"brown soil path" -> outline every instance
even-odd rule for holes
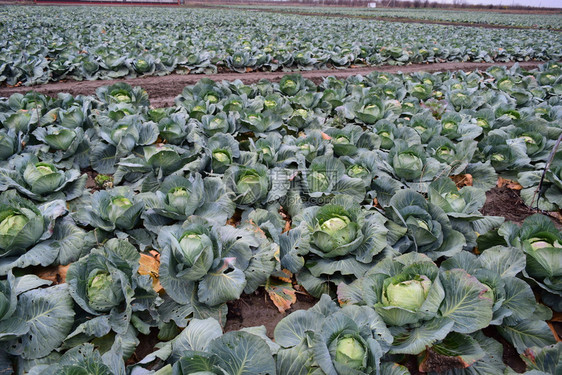
[[[141,86],[148,92],[152,107],[164,107],[173,105],[174,98],[181,93],[185,86],[194,84],[204,77],[217,81],[225,80],[230,81],[240,79],[246,84],[256,83],[262,79],[267,79],[273,81],[279,81],[288,72],[258,72],[242,73],[228,72],[226,73],[200,75],[196,74],[188,75],[173,74],[165,76],[151,76],[132,79],[84,81],[64,81],[35,86],[7,87],[0,87],[0,97],[7,97],[15,93],[25,93],[29,91],[33,91],[55,97],[58,93],[69,93],[73,95],[94,95],[97,88],[101,86],[109,85],[119,82],[126,82],[133,86]],[[403,66],[384,66],[362,67],[343,69],[302,71],[296,72],[318,84],[326,77],[333,76],[340,78],[344,78],[354,75],[366,75],[374,71],[393,73],[401,72],[405,73],[451,71],[462,70],[467,71],[478,70],[485,70],[494,65],[511,67],[515,63],[484,63],[462,62],[451,62],[447,63],[423,64],[415,64]],[[519,62],[520,66],[525,69],[533,69],[545,62],[532,61],[528,62]]]

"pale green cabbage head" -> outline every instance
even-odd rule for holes
[[[432,284],[431,280],[427,276],[421,275],[417,275],[413,279],[389,284],[382,294],[382,305],[399,307],[413,311],[417,311],[422,305],[426,299]]]
[[[118,306],[124,299],[124,295],[120,283],[113,279],[110,273],[98,269],[92,272],[94,273],[88,278],[87,293],[88,301],[91,308],[97,311],[104,312],[111,310],[111,308]]]
[[[357,339],[352,337],[345,337],[338,340],[336,350],[335,361],[348,366],[354,369],[360,370],[360,369],[364,368],[365,363],[366,351],[364,344]]]

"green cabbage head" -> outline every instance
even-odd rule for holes
[[[111,222],[115,222],[122,216],[123,216],[128,209],[134,205],[128,198],[121,196],[117,196],[112,199],[109,205],[108,210],[108,216]]]
[[[167,202],[170,206],[174,207],[179,212],[185,212],[186,208],[190,202],[190,192],[184,187],[175,187],[168,192],[166,196]]]
[[[427,276],[421,275],[416,275],[414,278],[403,281],[389,283],[384,291],[382,295],[382,303],[386,306],[393,306],[415,311],[419,309],[426,299],[432,284],[431,280]]]
[[[357,338],[350,336],[344,336],[337,341],[335,361],[346,365],[351,368],[358,370],[365,368],[367,359],[365,344]]]
[[[0,204],[0,257],[12,252],[24,253],[27,248],[37,243],[43,234],[44,230],[44,220],[39,210],[25,207],[11,207]]]
[[[27,165],[24,171],[23,176],[24,181],[29,185],[32,192],[36,194],[46,194],[54,191],[62,185],[65,181],[65,174],[57,169],[54,165],[47,163],[41,162],[35,164],[31,163]]]
[[[418,178],[421,176],[423,169],[423,161],[419,156],[412,152],[403,152],[395,156],[393,160],[393,167],[397,176],[403,178],[410,180],[413,179]]]
[[[205,256],[204,252],[210,251],[212,255],[212,243],[208,235],[186,232],[180,240],[180,248],[176,248],[176,259],[181,260],[182,263],[188,267],[192,267],[196,263],[198,259]]]
[[[360,227],[357,223],[353,221],[352,216],[343,207],[336,205],[327,205],[320,208],[316,216],[318,223],[316,229],[312,235],[313,241],[317,248],[322,252],[321,256],[325,257],[342,256],[355,249],[349,246],[360,237],[362,237]]]
[[[119,281],[113,279],[112,275],[109,273],[100,269],[93,270],[88,279],[87,292],[87,297],[91,308],[100,312],[106,312],[119,305],[124,299],[123,292]]]
[[[236,192],[240,195],[237,201],[241,204],[252,204],[265,198],[267,195],[269,188],[269,181],[268,170],[265,166],[260,164],[253,168],[245,167],[237,169],[236,167],[232,169],[236,174],[234,178]]]

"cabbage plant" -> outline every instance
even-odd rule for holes
[[[81,127],[71,128],[67,128],[62,126],[52,125],[50,126],[37,128],[32,134],[46,146],[41,149],[40,158],[46,161],[52,160],[60,164],[66,161],[65,166],[76,162],[80,167],[84,168],[90,165],[89,159],[86,154],[90,147],[89,142],[89,135],[91,131],[84,131]]]
[[[117,187],[108,191],[104,190],[98,191],[86,197],[83,201],[78,203],[74,210],[73,215],[78,222],[107,231],[112,231],[116,229],[123,230],[129,230],[134,228],[139,221],[141,215],[145,208],[145,204],[140,196],[136,195],[129,189],[124,187]]]
[[[401,243],[396,245],[403,251],[408,250],[420,252],[425,254],[431,258],[436,259],[442,256],[449,257],[461,251],[466,244],[466,240],[462,233],[454,229],[446,213],[442,208],[435,204],[427,201],[422,195],[411,190],[400,190],[390,199],[389,206],[389,216],[396,223],[407,229],[407,235],[401,239]]]
[[[499,227],[504,221],[504,217],[492,216],[484,216],[480,212],[486,201],[486,197],[485,190],[470,186],[466,186],[459,189],[451,179],[447,177],[442,177],[432,182],[429,186],[428,197],[429,202],[441,208],[447,215],[454,229],[461,232],[464,236],[467,242],[465,248],[469,249],[476,246],[477,233],[486,233],[491,230]]]
[[[180,144],[184,142],[188,134],[190,126],[194,123],[187,125],[187,115],[184,113],[174,113],[168,116],[165,115],[161,118],[157,118],[158,127],[159,131],[159,135],[167,142],[173,144]]]
[[[269,132],[273,132],[277,131],[281,127],[283,123],[282,118],[278,116],[274,113],[269,111],[265,111],[260,113],[256,112],[248,111],[242,111],[240,115],[240,122],[242,126],[241,131],[250,131],[259,136],[260,135],[266,134]]]
[[[281,262],[282,266],[297,274],[299,282],[312,294],[318,296],[331,291],[332,285],[336,285],[345,280],[361,277],[372,265],[377,260],[376,256],[387,248],[387,237],[386,218],[377,212],[369,212],[363,209],[349,197],[339,196],[329,200],[325,206],[314,206],[307,208],[293,220],[293,229],[281,238]]]
[[[240,156],[240,149],[239,144],[233,136],[229,134],[223,134],[219,133],[214,135],[208,139],[207,146],[209,154],[210,163],[209,170],[215,173],[224,173],[236,159],[237,161]]]
[[[154,304],[157,298],[157,294],[152,288],[152,278],[148,275],[142,275],[138,274],[140,254],[137,249],[126,240],[121,240],[114,238],[106,242],[102,247],[94,249],[87,255],[70,265],[67,272],[67,282],[71,296],[79,307],[87,313],[89,319],[79,325],[68,337],[73,343],[84,342],[107,335],[112,331],[119,336],[126,336],[132,325],[141,331],[145,332],[152,322],[150,315],[146,316],[149,312],[155,313]]]
[[[451,331],[465,334],[475,332],[489,325],[492,319],[493,298],[486,294],[489,288],[462,269],[440,270],[427,256],[417,253],[410,253],[393,258],[387,258],[379,262],[361,278],[350,284],[342,284],[338,289],[338,299],[342,304],[365,305],[374,309],[389,327],[394,338],[390,352],[396,354],[419,354],[434,343],[444,339]]]
[[[66,213],[66,207],[64,201],[60,200],[56,200],[37,206],[30,201],[21,197],[13,189],[0,194],[0,257],[4,259],[0,268],[1,272],[5,274],[5,267],[13,267],[17,265],[9,261],[14,261],[14,257],[18,257],[30,251],[30,258],[26,257],[22,262],[20,266],[24,267],[38,261],[45,262],[46,260],[42,257],[33,260],[31,254],[35,254],[35,250],[31,251],[31,247],[40,241],[45,240],[53,235],[53,228],[55,224],[55,220]],[[41,252],[38,247],[37,251]]]
[[[185,222],[161,228],[158,237],[158,245],[162,249],[159,273],[161,283],[173,301],[171,305],[175,304],[182,307],[193,309],[194,317],[200,318],[202,311],[218,319],[225,313],[227,301],[239,298],[242,292],[251,293],[259,286],[263,285],[275,267],[274,254],[279,248],[266,239],[256,236],[255,226],[236,228],[221,225],[197,216],[190,216]]]
[[[359,202],[363,201],[365,196],[365,187],[362,180],[356,177],[351,177],[347,174],[345,165],[340,159],[328,154],[314,158],[307,169],[302,172],[301,189],[300,193],[304,194],[313,200],[322,198],[323,199],[341,195],[346,195]],[[306,162],[301,161],[301,165],[306,165]]]
[[[334,152],[337,156],[352,155],[357,153],[358,149],[373,150],[378,148],[379,142],[377,137],[368,132],[364,132],[359,126],[353,125],[349,125],[341,129],[331,128],[326,129],[325,133],[331,137],[330,141],[334,150]]]
[[[478,144],[482,157],[486,160],[490,160],[492,165],[497,172],[516,169],[528,166],[531,160],[527,154],[526,140],[519,138],[509,141],[507,136],[498,131],[493,131],[482,141]]]
[[[12,159],[9,168],[0,168],[0,183],[2,183],[0,190],[5,190],[9,188],[14,188],[28,197],[37,201],[45,201],[56,199],[72,200],[82,195],[87,176],[75,169],[71,169],[66,171],[58,168],[52,163],[39,161],[35,155],[28,154],[24,154]]]
[[[128,83],[120,82],[112,85],[99,87],[96,91],[96,94],[100,101],[106,104],[119,104],[123,103],[132,104],[136,106],[148,106],[149,104],[147,92],[140,87],[131,87]]]
[[[216,115],[208,114],[202,116],[200,120],[202,129],[207,136],[211,136],[215,134],[227,133],[232,134],[237,130],[236,118],[232,114],[228,114],[221,112]]]
[[[400,181],[413,181],[421,184],[420,188],[422,191],[426,189],[423,185],[441,175],[450,173],[455,165],[450,166],[436,158],[429,157],[422,144],[411,144],[410,142],[400,139],[394,141],[394,147],[388,152],[387,161],[389,167],[384,168],[388,170],[387,174]]]
[[[289,96],[293,96],[297,94],[301,90],[306,88],[307,81],[300,75],[296,74],[289,74],[291,75],[286,75],[280,80],[279,85],[279,89],[284,95]]]
[[[146,193],[143,198],[146,203],[147,209],[144,215],[145,219],[145,227],[150,228],[169,224],[173,221],[182,221],[193,215],[202,216],[219,223],[223,223],[234,214],[235,205],[220,178],[209,177],[202,179],[200,174],[195,174],[189,178],[173,175],[166,178],[154,194]]]
[[[251,166],[243,166],[233,165],[224,172],[224,180],[227,187],[235,196],[235,203],[242,205],[246,205],[259,203],[267,199],[270,188],[270,177],[268,168],[262,164],[258,164]]]
[[[562,286],[560,277],[562,274],[562,268],[560,262],[560,254],[562,250],[562,236],[560,232],[549,218],[540,214],[536,214],[525,219],[520,229],[511,224],[506,223],[500,230],[506,240],[507,244],[521,248],[524,252],[527,260],[524,275],[546,292],[546,295],[552,294],[554,298],[547,297],[548,301],[554,301],[562,295]],[[559,311],[560,309],[560,302],[552,306]]]
[[[318,303],[307,311],[297,311],[282,319],[275,328],[275,342],[281,346],[276,356],[278,374],[290,373],[292,368],[296,367],[310,373],[321,371],[326,374],[334,375],[353,374],[357,375],[364,374],[378,373],[382,357],[387,351],[392,341],[392,335],[379,316],[371,309],[365,306],[346,306],[339,308],[327,295],[323,295]]]

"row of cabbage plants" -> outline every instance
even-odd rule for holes
[[[502,345],[485,334],[494,329],[524,357],[532,374],[559,372],[560,349],[546,321],[561,310],[562,236],[550,218],[537,213],[520,226],[479,212],[499,175],[528,183],[521,195],[532,200],[544,166],[561,132],[562,67],[552,62],[533,71],[495,67],[483,72],[418,73],[410,75],[377,73],[340,80],[328,76],[319,86],[299,75],[287,75],[278,83],[216,82],[206,79],[184,89],[172,107],[153,109],[144,89],[121,83],[99,88],[94,96],[17,94],[0,101],[0,224],[0,364],[9,372],[37,374],[192,374],[198,371],[216,374],[407,374],[407,359],[417,355],[421,372],[497,374],[510,371],[501,360]],[[269,278],[289,276],[320,301],[312,310],[294,312],[277,325],[273,342],[260,327],[222,334],[228,311],[227,303],[268,283]],[[538,205],[549,211],[562,208],[562,154],[559,150],[549,168]],[[150,356],[130,359],[143,336],[156,331],[160,342]],[[46,266],[68,266],[65,281],[56,285],[37,276]],[[160,266],[146,268],[147,256]],[[462,189],[452,181],[470,181]]]
[[[399,19],[403,18],[422,21],[434,21],[464,23],[468,23],[478,25],[491,25],[525,27],[544,29],[562,29],[562,14],[558,13],[545,14],[521,13],[508,13],[493,11],[488,12],[480,11],[426,8],[427,9],[391,8],[325,7],[311,7],[307,6],[289,7],[254,5],[229,5],[228,8],[246,8],[282,12],[292,12],[300,14],[315,14],[336,15],[360,17],[380,17],[394,19]]]
[[[213,9],[86,7],[2,7],[0,13],[3,21],[0,25],[0,32],[7,37],[0,40],[0,83],[31,85],[66,79],[89,80],[156,75],[217,72],[217,69],[244,72],[253,70],[278,71],[343,68],[353,65],[370,65],[470,61],[474,62],[547,60],[560,60],[562,48],[561,34],[538,30],[498,30],[436,25],[389,23],[377,21],[327,17],[313,17],[257,12]]]

